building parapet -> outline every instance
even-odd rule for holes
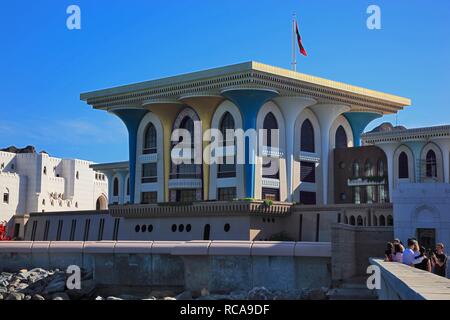
[[[259,215],[288,216],[291,212],[292,204],[278,202],[270,203],[262,201],[233,201],[227,202],[214,201],[210,202],[178,203],[168,203],[145,205],[112,205],[108,208],[112,217],[137,218],[162,217],[197,216],[209,215],[220,216],[236,216]]]
[[[378,292],[378,296],[380,300],[450,300],[450,280],[427,272],[398,263],[390,262],[385,262],[380,259],[369,258],[370,263],[380,268],[381,274],[381,288]]]
[[[424,140],[428,139],[432,137],[450,137],[450,125],[444,126],[436,126],[432,127],[418,128],[402,130],[396,130],[385,132],[372,132],[366,133],[361,136],[362,142],[365,144],[374,144],[382,142],[393,142],[409,140]]]
[[[294,205],[292,209],[292,213],[299,213],[311,211],[314,212],[340,211],[357,210],[379,209],[390,210],[394,209],[392,203],[374,203],[372,204],[345,204],[323,205]]]

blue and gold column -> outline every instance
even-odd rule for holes
[[[240,109],[243,120],[243,128],[244,132],[250,129],[256,130],[257,122],[257,116],[260,109],[266,102],[278,96],[278,92],[270,89],[230,89],[222,92],[222,95],[233,102]],[[245,145],[245,155],[244,174],[245,194],[247,198],[254,198],[255,192],[255,165],[257,146],[255,145],[251,145],[249,140],[246,138]]]
[[[127,128],[129,137],[129,160],[130,182],[130,203],[134,203],[135,197],[135,182],[136,170],[137,136],[138,130],[140,123],[145,115],[148,111],[145,109],[134,107],[122,107],[118,108],[115,108],[109,111],[121,119]]]

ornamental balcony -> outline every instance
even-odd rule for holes
[[[385,177],[363,177],[359,178],[354,178],[348,179],[347,184],[350,187],[369,186],[376,186],[385,185],[387,182]]]
[[[109,205],[109,213],[114,217],[135,218],[177,217],[196,216],[259,216],[270,215],[276,217],[281,217],[290,215],[292,206],[293,205],[289,203],[260,201],[254,200],[239,200],[235,201],[219,201],[203,202],[181,203],[165,203],[145,205]]]

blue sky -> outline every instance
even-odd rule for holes
[[[450,124],[449,100],[450,84],[450,0],[423,1],[413,0],[343,0],[337,1],[313,0],[174,0],[170,1],[150,0],[58,0],[22,1],[1,2],[0,10],[0,147],[12,145],[25,146],[30,144],[55,156],[106,162],[127,159],[127,133],[120,120],[104,112],[93,110],[79,99],[79,93],[87,91],[252,60],[287,68],[291,59],[291,14],[296,11],[300,19],[300,28],[309,57],[300,59],[298,71],[411,98],[414,105],[398,115],[399,124],[409,127]],[[70,32],[66,27],[66,9],[71,3],[81,7],[82,30]],[[366,28],[366,9],[371,4],[379,5],[382,11],[382,30],[371,31]],[[382,121],[395,121],[395,116],[389,116],[373,123],[371,128]]]

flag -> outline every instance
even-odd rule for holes
[[[300,53],[304,56],[307,56],[307,53],[304,47],[302,42],[302,38],[299,32],[298,24],[296,20],[295,22],[296,33],[299,49],[300,49]]]

